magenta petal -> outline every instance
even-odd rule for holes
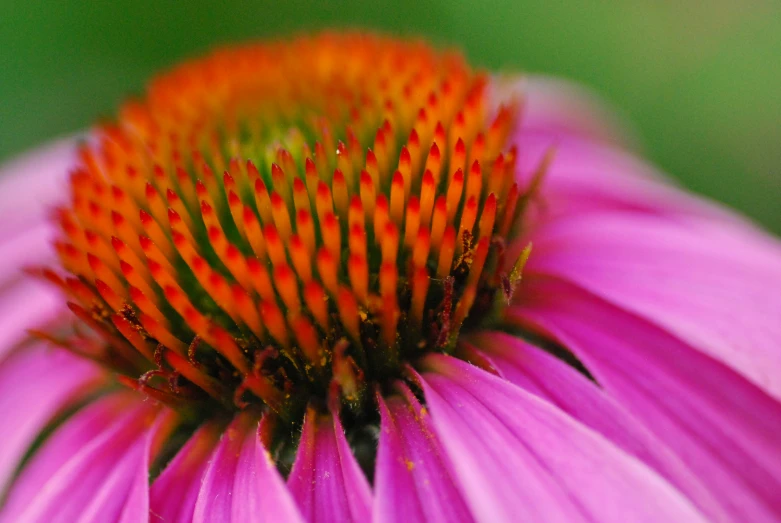
[[[781,404],[726,366],[694,349],[661,329],[570,284],[543,278],[528,278],[523,285],[523,304],[510,312],[510,317],[532,329],[548,333],[572,351],[587,367],[607,393],[614,397],[685,462],[736,519],[747,521],[777,520],[781,514],[781,448],[778,444],[778,436],[781,432]]]
[[[527,267],[528,273],[540,273],[568,280],[622,308],[633,312],[664,328],[699,350],[731,367],[775,397],[781,399],[781,303],[781,244],[769,238],[742,234],[723,225],[701,220],[674,223],[624,214],[602,214],[551,224],[534,234],[534,254]]]
[[[493,375],[452,357],[438,355],[426,358],[421,382],[436,431],[476,519],[488,521],[538,520],[543,521],[700,521],[702,517],[684,496],[644,464],[543,400]]]
[[[513,336],[499,332],[479,334],[468,338],[468,343],[473,343],[489,360],[496,370],[507,380],[547,400],[578,421],[601,434],[628,453],[638,458],[656,471],[696,504],[701,511],[712,521],[725,521],[727,517],[716,498],[710,494],[700,481],[667,446],[598,386],[572,367],[556,357]]]
[[[201,482],[209,463],[209,458],[218,440],[220,429],[219,425],[207,424],[197,430],[153,483],[150,490],[150,512],[152,521],[158,520],[173,523],[179,522],[184,523],[192,521],[196,503],[201,486]]]
[[[8,518],[15,521],[146,521],[148,517],[148,481],[149,449],[155,430],[156,409],[133,398],[130,404],[126,401],[117,404],[115,398],[108,398],[100,402],[112,403],[112,409],[104,408],[105,403],[83,410],[59,429],[36,455],[28,473],[22,475],[9,496]],[[117,409],[122,413],[118,416],[112,415]]]
[[[59,291],[53,287],[30,278],[15,282],[5,289],[0,290],[0,360],[17,345],[29,337],[27,329],[43,327],[50,321],[67,311],[65,299]]]
[[[473,519],[451,476],[451,472],[442,458],[440,445],[430,425],[430,421],[426,412],[409,392],[406,397],[392,396],[385,399],[378,397],[381,420],[380,437],[375,474],[374,520],[378,522],[400,522],[427,521],[434,522],[469,521]]]
[[[58,202],[66,193],[64,189],[68,171],[75,163],[77,142],[76,138],[65,138],[45,145],[0,166],[0,245],[7,239],[15,236],[38,224],[45,218],[50,206]]]
[[[0,442],[0,491],[4,489],[23,455],[38,434],[54,416],[93,389],[100,379],[100,371],[91,363],[58,349],[50,349],[40,344],[24,348],[13,354],[0,364]]]
[[[320,416],[311,408],[306,414],[295,462],[288,479],[288,486],[302,513],[306,520],[311,522],[324,521],[349,521],[362,522],[371,520],[371,491],[366,478],[355,459],[345,438],[344,432],[338,417],[327,415]]]
[[[302,519],[293,499],[268,452],[263,445],[258,434],[258,424],[250,415],[243,413],[238,415],[224,433],[212,456],[211,461],[202,482],[193,518],[197,522],[230,522],[237,523],[266,521],[275,523],[298,522]]]

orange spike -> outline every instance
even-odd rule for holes
[[[145,331],[149,333],[150,337],[156,340],[164,346],[180,354],[187,354],[188,346],[184,343],[175,337],[164,327],[154,319],[147,315],[142,313],[137,317]]]
[[[275,294],[271,280],[267,270],[256,258],[246,258],[247,266],[251,277],[250,280],[253,288],[262,299],[269,301],[275,299]]]
[[[439,252],[439,258],[437,271],[436,273],[438,278],[446,278],[450,272],[455,251],[456,235],[455,228],[452,226],[448,226],[445,232]]]
[[[307,308],[311,313],[313,317],[324,331],[328,332],[329,328],[327,297],[322,287],[316,281],[312,280],[304,286],[304,298]]]
[[[478,204],[475,197],[471,197],[464,206],[458,233],[458,241],[461,242],[465,231],[469,231],[471,233],[475,222],[478,208]]]
[[[401,175],[402,182],[404,191],[403,194],[406,197],[410,192],[412,176],[412,161],[410,152],[407,146],[402,146],[400,153],[398,168],[396,172]]]
[[[360,340],[360,321],[358,307],[355,298],[348,288],[343,286],[339,288],[337,299],[337,308],[339,312],[340,318],[348,333],[354,340]]]
[[[389,214],[388,201],[384,193],[377,196],[374,217],[374,228],[375,242],[379,242],[381,235],[390,219]]]
[[[275,286],[284,304],[290,312],[297,313],[300,308],[300,303],[295,275],[288,265],[280,265],[274,268],[274,280]]]
[[[142,225],[146,234],[155,244],[169,261],[173,261],[174,257],[172,248],[168,239],[158,223],[154,219],[151,215],[142,210],[140,210],[139,214]]]
[[[492,234],[495,220],[497,201],[494,193],[490,193],[487,198],[482,211],[479,222],[479,238],[489,238]]]
[[[327,214],[333,214],[333,203],[331,197],[331,193],[326,183],[320,180],[315,199],[316,208],[319,222],[322,224]]]
[[[384,233],[380,239],[383,263],[396,264],[399,242],[399,233],[398,228],[393,222],[387,222]]]
[[[423,176],[420,194],[420,224],[424,227],[429,227],[431,222],[431,216],[436,194],[436,184],[434,176],[431,171],[427,169]]]
[[[360,178],[360,196],[363,206],[365,212],[366,222],[370,223],[373,219],[376,197],[375,189],[376,185],[372,178],[367,171],[362,171]]]
[[[395,294],[384,295],[382,301],[381,317],[380,324],[381,338],[384,345],[389,348],[393,348],[395,344],[397,332],[397,327],[399,316],[399,312]]]
[[[264,235],[269,257],[275,267],[286,263],[287,259],[285,254],[284,245],[276,228],[271,223],[264,228]]]
[[[290,257],[295,270],[302,282],[306,283],[312,278],[311,263],[311,258],[305,245],[299,235],[293,235],[289,244]]]
[[[452,177],[451,183],[449,185],[447,193],[447,219],[448,223],[452,223],[455,216],[459,208],[462,194],[463,184],[463,173],[459,168]]]
[[[348,239],[349,247],[349,251],[351,254],[366,257],[367,255],[367,249],[366,230],[361,226],[357,224],[350,228]]]
[[[383,263],[380,268],[379,279],[380,295],[385,296],[391,295],[395,296],[398,282],[398,270],[395,263]]]
[[[154,363],[154,346],[145,339],[136,326],[121,314],[115,314],[111,316],[112,322],[123,337],[131,343],[131,345],[149,361]]]
[[[316,241],[314,224],[311,215],[308,211],[302,210],[297,213],[296,222],[296,226],[298,234],[300,237],[310,256],[314,254],[315,250],[315,243]]]
[[[482,187],[482,172],[480,164],[476,161],[475,161],[470,168],[466,183],[466,188],[465,199],[475,198],[478,202],[480,200]]]
[[[423,228],[421,227],[418,232],[416,240],[413,247],[413,253],[412,260],[414,268],[425,268],[430,247],[430,233],[429,229]]]
[[[366,159],[366,167],[365,172],[369,175],[369,179],[374,187],[378,187],[380,183],[379,170],[378,161],[376,156],[372,149],[368,149]],[[370,199],[374,202],[374,197]],[[363,180],[360,181],[363,183]]]
[[[256,206],[264,226],[273,223],[273,218],[271,210],[271,203],[269,195],[265,185],[261,179],[257,178],[254,184],[254,190]]]
[[[334,205],[339,216],[344,218],[347,214],[348,202],[348,190],[344,175],[341,170],[336,169],[332,180],[333,198]]]
[[[359,301],[365,306],[368,301],[368,265],[364,256],[353,254],[348,258],[348,273],[353,292]]]
[[[364,212],[360,197],[357,195],[353,195],[350,202],[348,213],[348,230],[352,230],[356,226],[363,228],[364,224]]]
[[[339,262],[341,247],[339,224],[336,217],[331,213],[327,213],[321,225],[323,240],[326,246],[333,256],[337,265],[341,262]]]
[[[392,180],[390,195],[390,217],[394,223],[401,226],[402,222],[405,203],[405,187],[404,189],[405,183],[402,173],[396,170]]]
[[[333,254],[325,247],[318,250],[316,262],[321,281],[326,289],[333,294],[335,294],[337,290],[337,286],[338,282],[337,277],[337,265]]]
[[[281,239],[283,243],[287,241],[292,233],[292,227],[288,210],[282,197],[276,191],[271,194],[271,207],[274,223]]]
[[[405,222],[405,236],[404,245],[409,249],[413,248],[415,239],[417,235],[420,224],[420,204],[418,199],[415,195],[409,198]]]
[[[96,279],[95,283],[97,291],[103,299],[113,311],[118,312],[124,307],[124,303],[121,297],[105,283],[101,279]]]
[[[324,362],[323,351],[320,339],[314,327],[308,319],[302,315],[294,314],[289,316],[292,329],[298,342],[298,345],[305,358],[316,367],[320,367]]]
[[[274,301],[262,300],[260,307],[260,312],[263,322],[271,336],[286,349],[289,345],[289,334],[285,320],[279,308]]]
[[[447,222],[447,204],[444,196],[439,196],[436,201],[435,205],[432,225],[431,230],[431,244],[437,252],[438,250],[439,252],[440,246]]]
[[[235,225],[241,236],[244,240],[248,240],[246,228],[242,217],[244,206],[236,193],[231,189],[228,194],[228,201],[230,213]]]
[[[261,227],[257,218],[251,208],[247,206],[243,206],[242,216],[242,220],[244,224],[244,228],[247,238],[254,253],[260,259],[264,259],[266,251],[266,247]]]
[[[304,211],[308,212],[310,209],[309,195],[303,180],[299,178],[295,178],[293,182],[293,196],[295,208],[298,212]]]
[[[462,138],[459,137],[451,154],[450,165],[449,180],[452,180],[455,173],[459,170],[463,171],[465,167],[466,157],[466,147]]]
[[[231,293],[234,304],[235,303],[237,311],[240,316],[243,323],[259,338],[263,338],[263,329],[258,310],[255,306],[245,288],[237,284],[231,285]]]
[[[242,351],[231,336],[225,330],[215,325],[211,325],[211,334],[214,341],[214,348],[221,354],[227,358],[236,369],[245,374],[250,371],[247,359]]]

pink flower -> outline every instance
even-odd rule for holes
[[[422,64],[447,65],[414,46],[364,37],[327,35],[288,44],[217,53],[205,61],[189,63],[154,83],[146,105],[126,105],[117,126],[94,130],[78,155],[74,139],[61,141],[4,166],[0,181],[0,414],[2,521],[515,521],[519,520],[680,521],[775,521],[781,517],[781,244],[728,210],[677,189],[622,146],[622,129],[591,96],[560,82],[539,78],[474,80],[489,121],[501,121],[500,101],[523,100],[517,125],[497,155],[516,162],[506,187],[486,174],[451,174],[450,182],[427,196],[426,175],[438,131],[427,132],[417,106],[406,112],[399,104],[416,98],[435,115],[432,99],[408,94],[428,80]],[[230,83],[233,74],[257,78],[258,69],[275,85],[315,86],[347,44],[351,57],[325,81],[337,99],[354,68],[366,85],[406,78],[396,60],[389,80],[381,75],[386,51],[410,57],[412,79],[385,105],[396,132],[352,136],[339,126],[326,170],[309,133],[328,140],[328,119],[307,127],[304,116],[271,106],[252,107],[272,124],[231,134],[229,117],[214,125],[211,110],[224,116],[245,87],[254,101],[266,84]],[[461,182],[466,196],[447,223],[465,223],[470,189],[478,204],[462,245],[436,226],[436,206],[428,229],[421,210]],[[479,156],[468,97],[442,138],[443,173],[459,161],[457,138],[466,135],[470,160]],[[184,121],[219,130],[223,157],[207,133],[193,143],[207,170],[180,174],[175,167],[202,168],[172,136]],[[372,160],[365,160],[366,176],[350,173],[354,142],[362,146],[355,164],[363,168],[366,142],[379,172],[377,209],[371,214],[361,191],[372,187]],[[503,232],[501,219],[515,189],[520,203],[517,225]],[[440,102],[462,78],[460,66],[446,72]],[[260,167],[254,185],[240,186],[254,167],[223,159],[252,158]],[[320,117],[334,108],[308,99]],[[317,252],[306,248],[311,221]],[[383,146],[392,165],[383,179]],[[293,65],[307,82],[288,80]],[[411,222],[423,232],[406,238]]]

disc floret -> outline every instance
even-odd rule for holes
[[[514,285],[513,261],[503,259],[528,195],[515,179],[516,151],[507,145],[517,109],[513,104],[489,109],[486,77],[469,69],[459,57],[437,52],[417,44],[357,35],[322,35],[277,45],[263,45],[220,51],[203,60],[188,63],[154,81],[145,100],[127,104],[116,123],[101,126],[94,142],[82,148],[80,165],[71,178],[72,200],[57,216],[63,233],[56,247],[68,277],[45,273],[68,292],[75,314],[101,336],[80,332],[65,344],[82,347],[88,339],[91,356],[121,373],[123,382],[173,406],[214,404],[221,409],[268,408],[288,418],[312,402],[341,401],[358,415],[372,403],[373,391],[400,376],[406,364],[431,351],[451,351],[461,329],[486,318]]]

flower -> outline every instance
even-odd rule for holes
[[[781,349],[781,245],[734,214],[672,187],[622,146],[620,126],[578,90],[550,80],[491,77],[473,70],[457,55],[431,50],[423,44],[358,34],[324,35],[224,49],[154,79],[145,98],[123,105],[116,122],[99,125],[77,148],[68,140],[7,166],[0,181],[3,256],[0,262],[0,414],[4,424],[0,464],[4,521],[364,521],[657,520],[772,521],[781,517]]]

